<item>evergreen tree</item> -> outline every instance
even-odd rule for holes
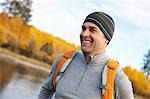
[[[149,49],[147,54],[144,55],[143,63],[144,62],[143,64],[144,66],[143,65],[142,70],[147,74],[145,75],[150,76],[150,49]]]
[[[7,0],[5,1],[0,3],[1,7],[2,5],[3,11],[6,11],[4,12],[8,13],[8,15],[12,17],[19,16],[26,22],[29,22],[31,17],[31,14],[30,14],[32,10],[31,9],[32,4],[32,0]]]

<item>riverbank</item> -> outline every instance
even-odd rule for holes
[[[32,74],[34,75],[35,73],[42,77],[46,77],[51,68],[51,65],[47,64],[43,62],[40,62],[32,58],[29,58],[22,55],[17,54],[9,50],[2,48],[0,48],[0,63],[2,66],[4,62],[7,63],[11,63],[12,65],[13,66],[17,68],[22,68],[21,70],[28,71],[29,74],[33,73]],[[20,71],[22,72],[24,71]]]

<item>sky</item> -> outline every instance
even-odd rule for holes
[[[52,34],[61,38],[67,41],[76,45],[80,45],[80,41],[79,36],[81,30],[81,26],[85,18],[89,13],[97,11],[101,11],[106,13],[108,14],[114,19],[115,23],[115,30],[114,35],[111,41],[108,46],[107,45],[106,51],[111,58],[116,60],[120,63],[121,67],[128,66],[130,66],[136,69],[140,70],[143,65],[143,60],[144,56],[148,51],[149,48],[150,50],[150,23],[149,25],[150,19],[150,0],[33,0],[32,9],[32,15],[31,20],[29,24],[30,24],[39,29],[42,31]]]

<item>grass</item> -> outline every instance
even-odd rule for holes
[[[20,55],[10,51],[6,49],[0,48],[0,61],[1,65],[0,63],[1,66],[5,66],[7,65],[11,66],[15,68],[17,68],[17,70],[18,72],[30,74],[35,75],[39,77],[46,77],[51,68],[51,65],[47,64],[48,63],[41,62],[35,59],[26,57],[27,56]]]
[[[33,64],[39,65],[45,68],[50,69],[51,67],[52,66],[48,64],[41,61],[41,62],[35,59],[31,58],[18,54],[15,53],[9,50],[2,48],[0,48],[0,56],[1,54],[5,55],[10,56],[23,61],[26,61]]]
[[[135,95],[135,99],[150,99],[150,98],[145,98],[141,96],[137,95]]]

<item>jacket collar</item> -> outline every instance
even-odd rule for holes
[[[84,54],[87,64],[96,64],[105,63],[109,58],[107,54],[105,53],[107,52],[103,52],[103,53],[98,54],[94,56],[86,56],[85,52]]]

